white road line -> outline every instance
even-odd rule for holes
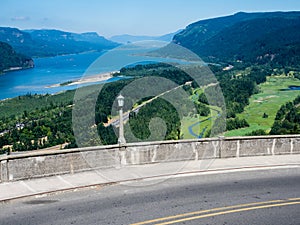
[[[74,185],[64,179],[59,175],[55,177],[57,177],[57,178],[66,184],[71,187],[76,187]]]
[[[20,181],[20,185],[21,184],[25,187],[32,192],[36,192],[36,190],[31,187],[23,181]]]

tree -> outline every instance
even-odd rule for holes
[[[209,104],[205,94],[203,93],[202,92],[199,96],[198,101],[204,104],[208,104],[207,105]]]

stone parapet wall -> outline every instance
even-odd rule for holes
[[[121,166],[180,161],[236,157],[273,155],[288,154],[300,154],[300,135],[281,135],[279,136],[238,137],[227,137],[211,138],[191,140],[166,141],[143,143],[134,143],[126,144],[121,146],[117,145],[82,148],[66,150],[37,152],[30,152],[19,154],[9,155],[5,155],[0,158],[0,182],[28,179],[62,174],[73,173],[89,170],[112,168],[117,168]]]

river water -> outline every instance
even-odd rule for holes
[[[149,42],[151,44],[128,45],[119,47],[115,49],[105,52],[89,52],[85,53],[68,55],[34,59],[35,67],[31,69],[9,72],[0,76],[0,100],[24,95],[29,93],[34,94],[51,94],[66,90],[74,89],[80,86],[58,86],[54,87],[51,85],[59,84],[80,79],[87,76],[105,73],[112,71],[117,71],[125,66],[134,64],[138,62],[170,62],[185,63],[184,61],[176,59],[164,58],[158,58],[146,56],[140,53],[151,51],[159,48],[166,44],[164,43]],[[121,77],[110,78],[110,81],[124,79]]]
[[[29,93],[35,94],[36,93],[40,94],[53,93],[69,89],[73,89],[76,87],[68,86],[64,86],[49,88],[46,87],[48,86],[61,83],[73,80],[80,79],[83,75],[85,71],[90,65],[95,60],[100,57],[104,53],[96,52],[91,52],[87,53],[61,56],[42,58],[34,58],[35,67],[31,69],[10,72],[0,75],[0,86],[1,90],[0,95],[0,99],[10,98]],[[100,67],[98,71],[94,71],[95,74],[103,72]]]

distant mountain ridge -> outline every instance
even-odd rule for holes
[[[0,42],[0,74],[4,72],[23,69],[30,68],[32,68],[34,65],[33,60],[29,57],[25,56],[21,54],[16,53],[14,49],[8,44],[3,42]]]
[[[173,36],[182,31],[183,30],[178,30],[178,31],[159,36],[155,36],[137,35],[128,35],[130,34],[116,35],[111,37],[110,40],[115,42],[124,44],[141,41],[149,40],[162,41],[171,42],[173,38]]]
[[[267,60],[277,62],[282,58],[286,58],[291,55],[291,50],[299,49],[300,45],[300,12],[278,12],[256,13],[245,13],[241,12],[234,15],[199,21],[189,25],[181,32],[174,36],[173,42],[183,46],[191,50],[200,56],[207,59],[230,60],[244,60],[252,62],[263,62]],[[298,62],[299,54],[293,54],[293,59],[288,60]]]
[[[4,27],[0,27],[0,41],[5,42],[11,45],[18,52],[28,55],[36,57],[54,56],[57,55],[77,53],[88,51],[100,51],[110,49],[118,46],[118,44],[108,40],[101,36],[100,36],[95,32],[91,32],[79,34],[57,30],[49,30],[45,29],[39,30],[26,30],[22,31],[16,28]]]

